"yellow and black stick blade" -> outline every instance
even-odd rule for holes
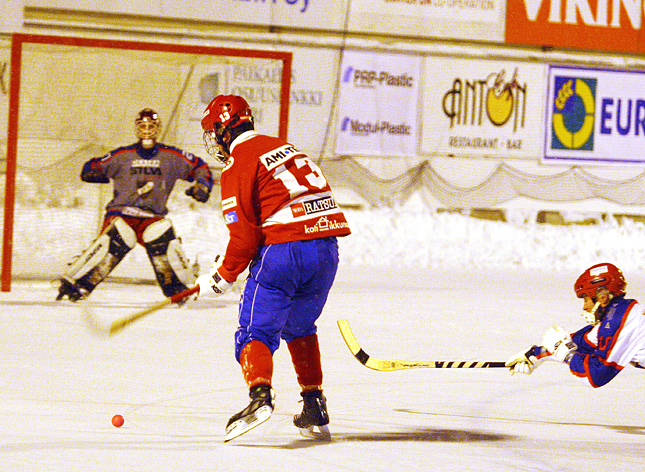
[[[348,321],[344,320],[338,320],[337,323],[342,336],[349,349],[357,360],[362,364],[371,369],[379,371],[390,371],[417,368],[501,368],[506,367],[504,362],[488,361],[414,361],[377,359],[372,357],[363,350],[358,343],[349,325]]]

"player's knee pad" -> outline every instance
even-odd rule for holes
[[[70,283],[79,286],[89,293],[102,281],[106,278],[109,274],[136,244],[137,238],[135,231],[121,218],[117,216],[84,252],[71,263],[62,277]]]
[[[187,289],[189,285],[193,285],[195,281],[195,275],[188,260],[183,251],[180,241],[176,236],[171,222],[167,219],[161,219],[148,226],[141,235],[147,252],[154,269],[157,280],[164,294],[168,297]]]

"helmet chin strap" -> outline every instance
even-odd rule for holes
[[[587,323],[595,326],[596,325],[601,321],[597,319],[595,315],[597,311],[600,307],[600,302],[596,301],[590,312],[588,312],[584,310],[581,314],[582,317]]]

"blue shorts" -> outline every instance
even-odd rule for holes
[[[267,345],[272,353],[278,349],[281,339],[288,343],[295,339],[316,333],[316,321],[321,314],[336,275],[338,264],[338,244],[335,236],[305,241],[297,241],[263,246],[250,265],[249,273],[240,302],[239,313],[239,327],[235,336],[235,355],[239,363],[241,351],[248,342],[257,340]]]

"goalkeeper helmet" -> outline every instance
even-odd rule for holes
[[[153,147],[160,132],[162,123],[155,111],[149,108],[145,108],[140,111],[135,119],[135,134],[145,148],[149,148]]]
[[[577,297],[580,298],[587,296],[593,299],[596,295],[599,288],[606,288],[612,295],[616,296],[625,294],[626,281],[621,270],[611,263],[600,263],[592,266],[579,276],[574,285],[574,289]]]
[[[217,95],[206,108],[201,124],[204,131],[203,136],[205,146],[208,153],[222,162],[226,162],[230,153],[230,146],[235,138],[245,131],[254,129],[252,110],[243,97],[234,95]]]

